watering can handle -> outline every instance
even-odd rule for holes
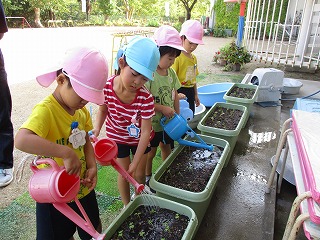
[[[160,123],[164,128],[165,124],[164,122],[168,119],[167,118],[165,115],[162,119],[161,117]],[[174,113],[174,116],[179,115],[176,113]]]
[[[52,168],[56,171],[62,170],[61,169],[58,165],[53,159],[47,158],[40,158],[40,156],[37,156],[30,165],[32,171],[35,172],[39,170],[39,168],[37,168],[37,165],[43,164],[47,164],[51,165]]]

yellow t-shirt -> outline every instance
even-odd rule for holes
[[[64,145],[68,146],[74,150],[82,163],[82,168],[80,178],[83,178],[86,170],[86,162],[84,150],[84,146],[80,146],[78,149],[74,149],[69,141],[69,137],[71,134],[71,125],[74,121],[78,122],[78,130],[84,130],[86,133],[93,128],[92,122],[89,111],[85,107],[76,111],[74,115],[72,116],[64,110],[62,106],[57,102],[53,95],[50,95],[43,100],[34,107],[32,113],[27,120],[21,127],[32,131],[39,136],[57,144]],[[81,184],[79,192],[77,196],[79,199],[85,196],[89,193],[89,189]],[[53,159],[57,162],[59,166],[63,166],[63,159],[50,156],[44,156],[44,157]]]
[[[191,53],[192,57],[192,58],[187,57],[182,51],[181,54],[176,58],[174,63],[171,67],[175,70],[181,84],[181,87],[191,88],[192,86],[193,88],[196,83],[196,76],[199,74],[197,64],[197,59],[195,55]]]

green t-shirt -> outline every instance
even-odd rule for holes
[[[156,104],[160,104],[166,106],[168,106],[174,109],[174,97],[178,97],[173,93],[181,87],[181,86],[180,82],[175,72],[172,68],[168,68],[168,75],[166,76],[162,76],[155,72],[154,79],[154,81],[148,81],[145,85],[149,90],[153,96],[155,105]],[[160,112],[156,112],[152,119],[152,126],[155,132],[159,132],[164,130],[163,129],[160,123],[161,118],[165,116]]]

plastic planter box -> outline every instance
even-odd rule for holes
[[[152,176],[150,180],[150,186],[156,191],[156,195],[160,197],[174,201],[188,206],[192,208],[196,214],[200,226],[200,224],[212,197],[216,185],[230,148],[228,142],[222,139],[217,138],[203,135],[198,135],[208,144],[212,144],[216,146],[224,148],[220,158],[217,165],[214,170],[205,188],[202,192],[194,192],[181,189],[161,183],[159,180],[175,159],[178,155],[186,146],[180,145],[173,150],[173,151]]]
[[[258,95],[258,87],[257,85],[245,84],[239,83],[235,83],[225,94],[223,98],[226,100],[226,103],[236,104],[245,106],[246,108],[247,106],[247,113],[243,127],[246,125],[248,119],[251,112],[251,109],[253,104],[256,100]],[[250,99],[228,96],[231,92],[234,87],[244,88],[249,89],[254,89],[255,91],[255,92],[252,98]]]
[[[198,223],[197,217],[194,211],[189,207],[179,203],[171,201],[166,199],[151,195],[145,196],[139,195],[131,202],[128,205],[113,221],[106,230],[105,240],[109,240],[112,236],[126,219],[135,211],[135,209],[142,205],[147,206],[157,206],[161,208],[168,209],[180,214],[187,216],[190,220],[188,225],[182,238],[181,239],[185,240],[189,240],[193,238],[195,234]]]
[[[218,102],[213,105],[208,111],[199,123],[197,128],[201,131],[201,134],[223,139],[229,142],[230,148],[226,161],[225,165],[226,167],[228,163],[235,145],[238,138],[238,136],[245,123],[245,120],[247,116],[247,108],[244,106],[235,104]],[[211,127],[205,125],[205,122],[208,117],[214,112],[217,107],[222,107],[230,109],[236,109],[244,112],[237,126],[234,130],[227,130],[219,128]]]

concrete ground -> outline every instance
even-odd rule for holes
[[[282,239],[286,223],[292,202],[296,196],[295,186],[284,180],[280,194],[275,194],[275,180],[270,194],[265,193],[266,186],[272,166],[270,162],[271,157],[275,154],[282,124],[285,120],[289,118],[289,112],[295,102],[292,100],[280,100],[282,106],[268,107],[264,108],[255,103],[253,106],[251,115],[245,128],[242,129],[237,142],[228,166],[223,169],[219,179],[210,205],[195,237],[196,240],[230,239],[245,240],[249,239],[262,240],[272,239],[277,240]],[[303,86],[300,90],[299,95],[282,95],[282,99],[294,99],[305,96],[320,90],[320,82],[301,80]],[[301,228],[296,239],[306,239]],[[320,94],[313,96],[319,98]]]

